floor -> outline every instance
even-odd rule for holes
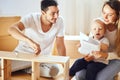
[[[13,72],[12,75],[12,80],[31,80],[31,75],[29,74],[24,73],[26,72],[20,71],[16,71],[18,72]],[[40,80],[54,80],[49,78],[48,78],[40,77]]]

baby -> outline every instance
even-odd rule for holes
[[[86,73],[90,74],[89,73],[90,71],[94,72],[96,74],[101,70],[107,66],[108,62],[106,59],[106,56],[105,58],[101,58],[101,55],[105,54],[106,53],[107,53],[109,45],[109,43],[108,39],[104,37],[104,35],[106,31],[106,26],[101,20],[98,19],[94,20],[91,24],[91,32],[89,37],[95,39],[93,40],[97,40],[100,44],[100,50],[104,53],[99,53],[99,51],[97,52],[98,51],[94,51],[90,52],[90,54],[85,55],[85,57],[78,59],[77,59],[70,69],[69,73],[70,79],[77,73],[75,72],[77,72],[83,69],[86,69]],[[87,78],[85,79],[87,80]]]

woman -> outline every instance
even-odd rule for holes
[[[111,59],[108,66],[98,73],[96,80],[114,80],[114,76],[119,72],[120,72],[120,59],[118,59],[120,56],[120,1],[118,0],[110,0],[104,3],[106,4],[103,5],[102,12],[102,17],[104,17],[100,20],[103,20],[107,26],[107,31],[105,35],[109,40],[110,41],[110,45],[108,58],[110,58],[110,57],[112,54],[113,52],[115,56],[116,55],[117,56],[113,59]],[[82,70],[82,71],[76,73],[76,79],[79,80],[85,80],[86,70]],[[101,56],[103,56],[102,54]]]

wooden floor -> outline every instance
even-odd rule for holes
[[[22,71],[18,71],[13,73],[12,74],[12,79],[10,80],[32,80],[31,77],[31,75],[26,73]],[[39,80],[63,80],[61,76],[59,79],[55,79],[51,78],[40,77]],[[1,78],[0,76],[0,80],[3,80]]]
[[[31,74],[28,74],[23,71],[15,71],[17,72],[13,72],[12,75],[12,80],[33,80],[31,78]],[[39,80],[64,80],[63,77],[64,79],[63,75],[61,75],[55,79],[52,78],[40,77]],[[0,80],[1,80],[1,79],[0,78]]]
[[[12,80],[31,80],[31,74],[28,74],[22,71],[16,71],[18,72],[13,72],[12,75]],[[52,80],[54,79],[40,77],[40,80]]]

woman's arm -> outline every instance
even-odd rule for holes
[[[115,52],[109,52],[108,55],[107,59],[109,60],[114,59],[120,59],[120,56],[119,58]]]
[[[108,52],[98,51],[92,51],[91,55],[92,54],[93,54],[95,58],[99,59],[97,58],[103,58],[107,59],[108,55]]]

